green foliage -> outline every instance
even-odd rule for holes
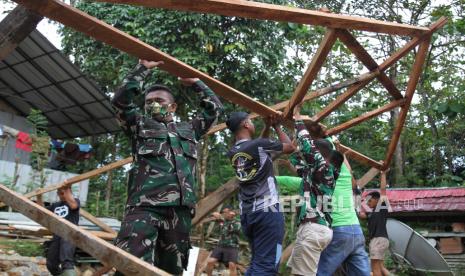
[[[31,109],[29,114],[27,118],[28,123],[30,123],[34,130],[35,135],[42,136],[47,136],[47,131],[46,133],[48,122],[48,121],[45,115],[44,116],[41,110],[33,109]]]
[[[273,104],[289,99],[325,32],[324,28],[292,23],[264,21],[204,14],[180,12],[123,5],[76,1],[76,7],[86,12],[216,78],[266,104]],[[395,177],[392,169],[388,181],[394,186],[424,186],[463,185],[465,177],[465,112],[463,71],[465,59],[464,43],[465,21],[462,15],[465,5],[462,1],[440,4],[433,1],[409,0],[379,2],[375,0],[295,1],[275,0],[266,2],[312,9],[327,7],[332,11],[390,21],[427,26],[442,16],[449,16],[449,23],[433,36],[431,49],[401,138],[402,154],[400,177]],[[66,28],[62,28],[63,48],[83,71],[91,76],[110,96],[138,59]],[[384,159],[394,125],[392,112],[364,122],[339,135],[341,142],[377,160]],[[351,78],[363,72],[365,68],[342,43],[336,42],[311,90]],[[329,126],[334,126],[388,103],[390,98],[384,87],[375,82],[354,96],[323,122]],[[227,131],[215,135],[210,144],[207,174],[207,194],[234,176],[226,154],[232,142],[231,134]],[[131,146],[122,134],[118,134],[117,143],[113,143],[109,136],[82,139],[95,147],[95,159],[75,167],[75,172],[83,172],[128,156]],[[378,35],[366,32],[354,32],[359,41],[377,61],[381,61],[407,42],[409,37]],[[180,108],[178,116],[187,120],[195,113],[197,100],[194,95],[180,85],[174,77],[158,70],[148,82],[161,82],[173,88]],[[109,215],[121,215],[125,200],[127,169],[114,170],[113,189]],[[401,92],[405,91],[414,57],[410,53],[387,73],[392,76]],[[107,175],[91,179],[89,199],[91,211],[103,209]],[[303,113],[313,115],[333,100],[341,91],[304,104]],[[367,171],[367,167],[352,162],[355,176],[359,178]],[[226,114],[241,107],[225,102]],[[377,179],[369,185],[379,185]],[[257,122],[257,130],[263,124]],[[116,146],[116,157],[112,153]]]

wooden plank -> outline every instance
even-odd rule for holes
[[[0,23],[0,61],[7,57],[36,27],[43,17],[40,15],[21,6],[16,6]]]
[[[243,0],[199,0],[197,1],[183,0],[96,0],[102,2],[138,5],[156,8],[164,8],[174,10],[199,12],[204,13],[210,13],[228,16],[242,17],[256,19],[280,21],[323,26],[331,28],[351,29],[358,30],[412,36],[418,35],[427,31],[425,27],[418,27],[391,22],[387,22],[365,18],[338,14],[331,14],[320,11],[315,11],[303,9]]]
[[[393,156],[395,150],[399,141],[402,130],[405,123],[408,112],[413,96],[415,92],[418,81],[422,72],[422,70],[428,51],[430,43],[430,36],[426,40],[421,43],[412,68],[406,90],[406,101],[405,105],[401,108],[396,125],[394,129],[392,137],[388,147],[386,157],[384,163],[383,170],[386,170],[389,166]]]
[[[390,110],[399,106],[401,106],[405,103],[405,99],[400,99],[389,103],[377,109],[368,112],[360,116],[348,121],[326,131],[327,135],[334,135],[343,131],[351,127],[361,123],[380,114],[384,113]]]
[[[337,36],[341,42],[343,42],[352,53],[371,71],[378,69],[378,65],[376,62],[364,48],[355,38],[350,32],[346,30],[338,29],[337,32]],[[377,78],[380,82],[395,99],[401,99],[404,98],[393,82],[384,72],[380,72]]]
[[[292,116],[294,108],[297,104],[301,103],[308,90],[316,77],[336,40],[336,31],[333,29],[328,29],[325,34],[321,42],[317,51],[298,85],[295,90],[290,100],[289,104],[286,108],[284,112],[284,117],[287,118],[293,117]]]
[[[199,254],[197,259],[196,268],[194,274],[194,276],[198,276],[202,275],[203,272],[207,265],[211,252],[202,248],[199,249]]]
[[[328,105],[324,107],[321,111],[312,117],[312,121],[319,122],[325,118],[329,115],[336,109],[343,104],[360,90],[366,86],[373,78],[372,79],[366,80],[360,83],[352,85],[352,86],[347,89],[347,91],[340,95],[333,101]]]
[[[227,183],[223,185],[219,188],[202,199],[197,203],[195,216],[192,220],[192,225],[195,225],[202,221],[203,219],[220,204],[230,197],[239,187],[239,182],[235,176],[234,178],[230,179]]]
[[[377,175],[381,172],[380,171],[378,168],[372,168],[364,174],[361,178],[356,181],[359,188],[363,188],[368,183]]]
[[[303,98],[302,102],[306,102],[325,95],[332,93],[349,86],[353,84],[356,84],[368,79],[371,79],[380,73],[377,71],[373,71],[375,72],[371,72],[365,73],[360,75],[355,78],[334,84],[328,86],[311,92]],[[277,111],[283,110],[285,108],[289,105],[290,100],[287,100],[274,105],[270,107]],[[227,128],[226,123],[222,123],[216,125],[209,130],[208,134],[212,134]],[[256,113],[251,113],[249,118],[254,119],[261,116]]]
[[[92,170],[83,174],[76,176],[66,180],[61,183],[53,185],[50,185],[46,187],[37,189],[37,190],[28,193],[24,195],[26,198],[30,198],[49,192],[59,189],[66,186],[71,186],[71,185],[91,178],[101,174],[109,171],[123,166],[132,162],[134,158],[130,157],[111,163],[100,168]],[[6,206],[2,203],[0,203],[0,207]]]
[[[387,171],[381,171],[380,176],[380,192],[381,196],[386,196],[387,177],[386,172]]]
[[[56,0],[13,0],[16,2],[47,17],[85,34],[95,39],[103,42],[113,47],[139,58],[149,60],[163,61],[165,63],[157,67],[177,77],[197,77],[204,81],[216,94],[231,102],[242,106],[261,115],[266,116],[273,114],[277,114],[274,110],[233,88],[184,63],[169,55],[127,34],[117,29],[106,23],[60,1]]]
[[[348,147],[341,144],[337,144],[337,149],[348,157],[362,164],[369,165],[367,166],[378,168],[376,169],[381,169],[383,165],[383,162],[379,162],[372,159],[367,156],[360,153]]]
[[[4,186],[0,184],[0,199],[9,206],[42,225],[56,234],[71,242],[94,257],[105,263],[113,266],[126,275],[171,275],[149,264],[117,247],[96,237],[87,231],[82,229],[63,218],[60,217],[41,206],[34,203],[25,197],[12,191]]]
[[[81,216],[82,216],[99,227],[106,232],[113,234],[116,234],[116,231],[102,221],[85,210],[84,209],[80,208],[79,212]]]

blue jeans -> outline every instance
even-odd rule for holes
[[[245,213],[241,215],[241,221],[242,229],[249,242],[250,248],[251,246],[252,256],[250,266],[244,275],[249,276],[269,276],[276,275],[278,272],[282,249],[282,243],[284,235],[284,218],[278,207],[275,209],[259,210],[252,213]]]
[[[353,276],[370,276],[371,271],[368,256],[365,250],[365,239],[360,225],[351,225],[347,226],[341,226],[333,227],[333,237],[330,243],[321,254],[318,269],[317,276],[329,276],[334,274],[338,267],[342,265],[346,275]]]

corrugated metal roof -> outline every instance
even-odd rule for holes
[[[120,127],[114,117],[114,112],[110,105],[108,97],[103,93],[95,83],[81,73],[78,68],[74,65],[39,32],[35,30],[6,58],[0,62],[0,97],[22,116],[27,116],[32,108],[40,109],[49,120],[49,135],[54,138],[71,138],[120,131]]]
[[[405,212],[424,211],[428,212],[447,211],[465,211],[465,187],[443,187],[439,188],[425,188],[403,189],[388,189],[386,192],[393,212]],[[372,189],[364,191],[364,196],[374,190]]]

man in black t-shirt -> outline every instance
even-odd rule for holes
[[[373,275],[376,276],[385,276],[389,275],[389,271],[384,266],[384,262],[385,254],[389,248],[389,242],[386,225],[388,213],[388,207],[385,200],[385,197],[382,198],[380,193],[376,191],[372,191],[366,197],[366,203],[371,210],[369,211],[364,210],[363,204],[359,217],[368,219],[369,245],[369,250]]]
[[[235,143],[228,153],[230,160],[240,184],[239,196],[241,215],[241,224],[243,232],[248,239],[252,250],[252,257],[250,266],[245,275],[273,275],[277,274],[281,255],[284,232],[284,215],[280,212],[278,192],[273,170],[272,156],[281,153],[292,153],[295,148],[291,141],[278,124],[276,118],[268,118],[264,134],[268,133],[271,126],[275,129],[280,141],[271,140],[262,135],[262,138],[253,139],[255,128],[248,114],[244,112],[232,112],[226,123],[235,136]]]
[[[47,268],[52,275],[72,276],[77,274],[74,269],[74,260],[75,246],[68,241],[54,234],[52,240],[48,243],[48,247],[46,257],[47,262],[46,263]],[[46,207],[50,211],[76,225],[79,223],[79,213],[80,203],[79,199],[73,197],[72,192],[70,187],[64,187],[57,191],[60,201],[54,203]],[[44,205],[39,200],[37,204]]]

